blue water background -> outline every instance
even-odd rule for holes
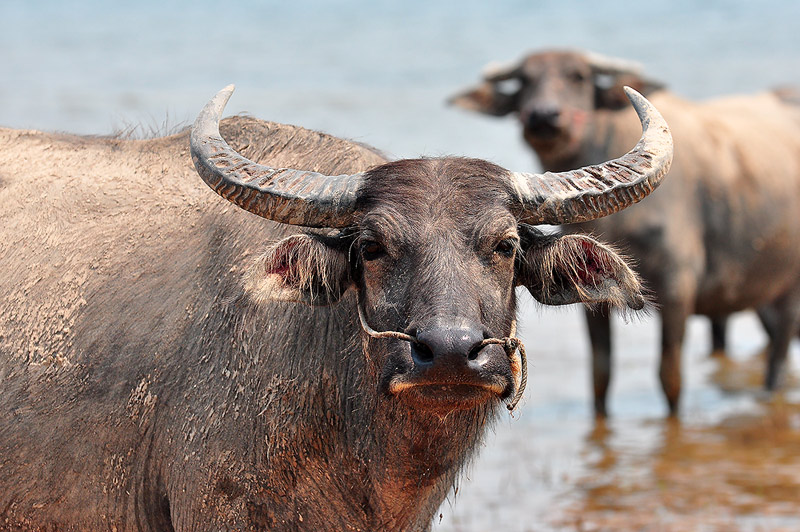
[[[247,112],[264,119],[292,123],[367,142],[395,156],[465,154],[488,158],[506,166],[532,168],[533,160],[524,149],[511,122],[479,118],[444,106],[445,97],[477,80],[480,69],[489,61],[518,59],[524,51],[548,46],[587,49],[640,61],[651,76],[666,81],[677,93],[699,99],[729,92],[753,91],[780,84],[800,84],[800,3],[795,0],[657,1],[640,3],[616,1],[449,1],[259,1],[217,2],[208,0],[136,1],[1,0],[0,5],[0,126],[103,134],[138,126],[143,133],[190,123],[206,100],[229,82],[238,86],[227,112]]]

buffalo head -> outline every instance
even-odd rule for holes
[[[628,104],[622,88],[627,85],[646,95],[663,87],[658,83],[641,76],[639,65],[633,62],[590,53],[567,51],[547,51],[528,55],[517,63],[500,66],[491,65],[485,69],[483,83],[451,98],[450,103],[468,109],[496,116],[516,113],[523,129],[524,138],[546,163],[546,167],[559,166],[559,162],[567,161],[576,155],[591,124],[595,110],[618,110]]]
[[[643,198],[658,185],[671,163],[672,145],[668,128],[656,110],[636,92],[628,93],[643,123],[643,138],[631,152],[613,161],[568,172],[539,174],[515,173],[485,161],[465,158],[431,158],[393,161],[354,175],[328,176],[300,169],[274,168],[248,160],[234,151],[219,135],[219,117],[233,89],[228,86],[205,107],[195,123],[191,138],[192,155],[199,174],[221,196],[249,211],[277,222],[324,229],[291,236],[274,244],[252,269],[249,290],[257,300],[280,299],[319,305],[334,304],[350,291],[357,293],[353,319],[362,311],[362,347],[374,370],[376,386],[387,396],[421,409],[447,411],[489,404],[513,395],[518,368],[499,344],[484,345],[483,339],[509,337],[515,325],[515,287],[523,285],[543,304],[608,302],[640,309],[644,303],[638,278],[613,250],[584,235],[556,236],[542,234],[534,225],[584,221],[611,214]],[[394,331],[411,339],[373,338],[368,331]]]

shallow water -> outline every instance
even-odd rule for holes
[[[753,316],[739,314],[731,324],[732,350],[727,360],[709,358],[710,340],[707,321],[699,317],[691,319],[684,359],[685,385],[680,420],[667,420],[657,378],[657,319],[615,323],[616,359],[610,406],[612,417],[605,423],[595,423],[591,411],[588,360],[580,313],[574,308],[559,314],[528,309],[521,331],[530,355],[531,376],[527,395],[514,419],[504,415],[455,494],[443,508],[440,521],[433,529],[442,532],[498,530],[519,531],[767,531],[800,529],[800,458],[800,389],[794,376],[783,396],[769,399],[760,390],[765,361],[758,355],[766,340]],[[792,355],[797,368],[798,346],[794,346]]]
[[[795,0],[659,1],[642,3],[573,1],[503,2],[358,1],[242,1],[223,4],[209,0],[110,2],[99,0],[1,0],[0,7],[0,126],[101,134],[130,129],[141,136],[190,123],[199,109],[220,88],[233,81],[238,88],[227,110],[321,130],[368,143],[397,156],[464,154],[489,159],[514,170],[534,170],[536,162],[522,143],[513,120],[487,119],[445,107],[447,96],[477,81],[480,69],[491,60],[515,60],[526,50],[552,46],[589,49],[642,62],[647,72],[687,97],[698,98],[788,84],[800,85],[800,3]],[[783,402],[767,403],[758,390],[764,363],[755,357],[767,340],[751,315],[738,316],[731,328],[732,364],[709,359],[707,322],[693,318],[685,344],[683,413],[678,423],[667,422],[657,378],[657,319],[616,323],[615,378],[611,393],[611,419],[602,427],[595,426],[590,407],[588,347],[579,310],[537,308],[526,299],[519,328],[530,356],[531,377],[525,399],[512,419],[504,415],[443,511],[434,531],[556,531],[799,530],[800,520],[792,502],[800,500],[800,428],[799,393],[795,384]],[[793,367],[798,365],[797,342],[791,354]]]

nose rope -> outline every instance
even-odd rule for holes
[[[507,408],[511,413],[521,399],[525,388],[527,384],[527,357],[524,345],[518,337],[513,337],[513,331],[511,336],[503,338],[489,338],[482,341],[479,345],[479,349],[491,344],[495,344],[502,345],[509,359],[515,361],[517,352],[519,353],[520,375],[519,381],[517,384],[515,393],[513,399],[507,404]]]
[[[508,358],[515,362],[517,351],[519,354],[520,375],[513,398],[506,406],[511,413],[521,399],[527,383],[527,358],[524,346],[521,340],[514,336],[516,332],[516,320],[513,320],[510,336],[503,338],[492,338],[484,339],[478,346],[478,350],[490,344],[502,345]],[[411,343],[419,343],[416,337],[397,331],[377,331],[370,327],[366,320],[362,299],[359,292],[357,305],[361,328],[372,338],[388,338],[402,340]]]

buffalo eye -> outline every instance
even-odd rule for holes
[[[383,246],[378,242],[373,240],[363,240],[360,245],[361,255],[365,261],[371,261],[377,259],[385,254],[385,250]]]
[[[507,257],[512,257],[517,247],[515,239],[508,238],[500,241],[496,246],[494,252],[497,254]]]
[[[580,83],[584,82],[587,78],[585,74],[582,72],[578,71],[574,71],[569,74],[569,79],[575,83]]]

